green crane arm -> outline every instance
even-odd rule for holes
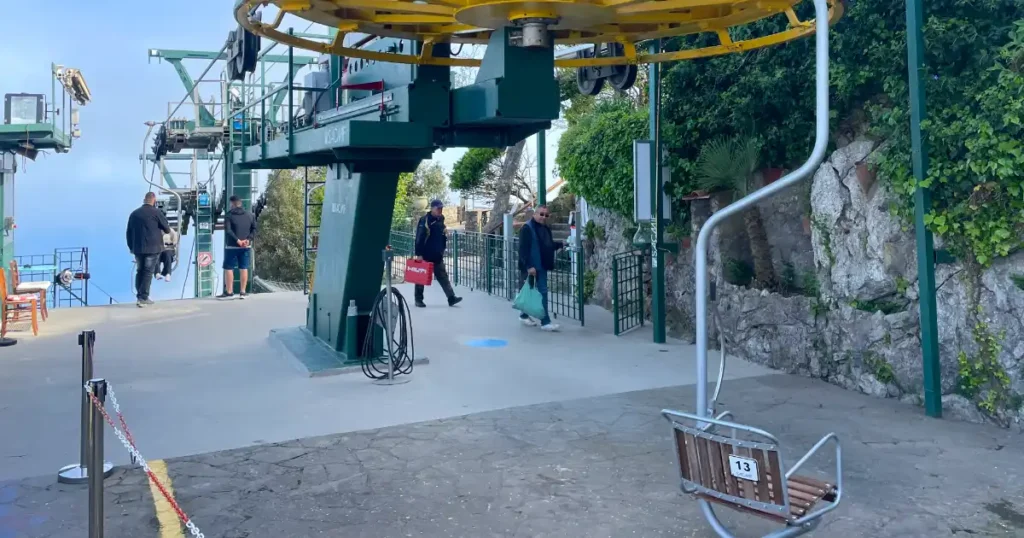
[[[179,76],[190,98],[199,108],[199,122],[201,127],[211,127],[215,125],[214,116],[201,101],[201,98],[197,103],[197,96],[193,91],[195,87],[195,83],[182,63],[182,60],[167,58],[167,61],[173,65]]]

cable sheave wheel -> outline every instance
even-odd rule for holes
[[[387,379],[389,371],[389,362],[387,340],[382,341],[382,349],[376,349],[374,331],[377,326],[381,326],[386,340],[387,314],[387,287],[378,293],[373,305],[362,351],[362,371],[368,378],[376,380]],[[397,308],[397,319],[393,328],[391,350],[393,354],[394,375],[409,374],[413,371],[414,353],[413,330],[409,306],[404,297],[397,289],[392,287],[393,308]]]

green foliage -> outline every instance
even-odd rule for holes
[[[934,232],[943,236],[954,255],[974,260],[984,266],[1024,244],[1024,77],[1019,64],[1020,51],[1024,44],[1024,21],[1017,21],[1009,33],[1004,25],[992,20],[969,18],[965,14],[944,19],[929,19],[925,29],[934,35],[929,50],[950,63],[936,67],[927,85],[929,121],[923,124],[931,162],[928,175],[921,185],[932,189],[932,210],[925,215],[925,222]],[[919,184],[912,175],[908,160],[909,136],[904,127],[908,120],[905,109],[890,109],[876,114],[890,130],[890,149],[880,162],[880,169],[905,203],[897,207],[898,212],[908,218],[913,213],[912,194]],[[1006,3],[990,0],[975,3],[992,9]],[[1024,16],[1019,4],[1013,19]],[[960,67],[956,72],[948,68],[954,65]],[[942,52],[935,45],[951,49]]]
[[[906,295],[907,290],[909,289],[910,283],[908,280],[901,276],[896,276],[896,290],[899,295]]]
[[[492,163],[502,156],[502,150],[494,148],[471,148],[454,165],[450,179],[450,187],[455,190],[469,192],[479,189],[485,181],[489,179],[488,172]]]
[[[696,167],[697,180],[700,188],[707,191],[734,190],[744,195],[752,191],[751,178],[758,165],[762,142],[753,137],[736,136],[728,139],[719,138],[705,145],[698,156]]]
[[[812,226],[819,234],[824,252],[829,263],[829,267],[834,266],[837,261],[831,243],[831,237],[828,226],[819,220],[815,219],[812,222]]]
[[[782,272],[779,278],[779,283],[781,291],[816,298],[820,296],[820,284],[814,271],[810,271],[803,273],[799,272],[791,263],[784,262]]]
[[[625,99],[609,99],[595,105],[592,112],[580,118],[578,124],[571,124],[561,138],[556,158],[556,163],[569,191],[586,199],[589,203],[612,210],[625,217],[633,218],[633,179],[632,142],[637,139],[645,138],[647,133],[647,111],[634,108],[633,103]]]
[[[925,184],[933,188],[933,208],[927,224],[944,238],[956,254],[986,264],[1023,244],[1024,234],[1024,4],[1018,0],[932,0],[924,21],[927,105],[926,141],[929,148],[930,172]],[[667,187],[672,196],[691,191],[696,183],[698,154],[709,140],[753,133],[763,141],[762,162],[770,167],[793,167],[806,159],[814,129],[813,105],[813,39],[802,40],[747,53],[665,65],[663,74],[662,139],[671,153],[673,180]],[[898,199],[893,204],[909,223],[916,184],[911,174],[905,0],[860,0],[846,3],[846,12],[830,37],[830,98],[833,134],[848,140],[868,133],[887,141],[885,152],[876,156],[880,179],[889,183]],[[646,113],[626,103],[604,102],[576,95],[569,75],[560,76],[568,125],[557,162],[570,188],[594,204],[631,216],[631,140],[646,137]],[[786,29],[787,19],[781,15],[729,31],[734,40]],[[673,51],[716,43],[714,34],[667,39],[666,48]],[[801,2],[797,11],[803,20],[814,17],[811,2]],[[835,257],[826,249],[831,264]]]
[[[584,233],[585,237],[593,241],[603,241],[605,238],[605,230],[593,220],[589,220],[584,227]]]
[[[447,199],[449,193],[448,188],[448,181],[443,169],[439,163],[428,161],[424,161],[412,175],[411,181],[408,182],[407,190],[410,198],[423,197],[429,200],[438,199],[444,201]]]
[[[1013,282],[1018,289],[1024,290],[1024,274],[1012,274],[1010,277]]]
[[[726,259],[724,266],[724,277],[727,282],[734,285],[742,286],[746,286],[750,285],[754,277],[754,270],[752,265],[742,260],[730,259]]]
[[[782,274],[780,276],[780,285],[783,290],[794,290],[798,289],[796,271],[794,266],[790,263],[784,261]]]
[[[301,170],[276,170],[269,176],[265,192],[267,204],[260,216],[259,248],[255,252],[255,264],[262,278],[283,282],[303,282],[303,230],[305,205],[304,200],[304,176]],[[310,225],[315,226],[320,225],[320,206],[311,207]],[[326,171],[321,168],[310,168],[309,172],[310,180],[322,180]],[[321,203],[323,199],[323,188],[318,188],[311,196],[311,203]]]
[[[812,314],[816,317],[826,314],[828,312],[829,308],[827,303],[819,297],[812,300],[811,304],[811,308]]]
[[[591,269],[589,269],[584,272],[583,279],[583,285],[584,301],[589,303],[595,293],[597,272]]]
[[[809,271],[803,275],[802,281],[800,286],[804,295],[811,297],[820,297],[820,284],[815,272]]]
[[[634,225],[628,225],[623,230],[622,237],[627,241],[632,242],[639,228]]]
[[[413,174],[406,173],[400,174],[397,187],[392,219],[391,230],[402,230],[410,228],[410,215],[412,204],[412,197],[410,194],[410,187],[413,182]]]
[[[682,219],[674,218],[667,225],[665,229],[666,234],[678,240],[690,236],[691,232],[691,228],[688,222],[683,221]]]
[[[904,302],[900,302],[882,298],[884,299],[862,300],[852,300],[849,304],[852,308],[863,311],[872,313],[877,312],[882,312],[885,316],[906,310],[908,305]]]
[[[970,358],[965,351],[961,351],[958,356],[957,391],[962,395],[977,402],[978,408],[990,415],[995,416],[998,411],[1005,409],[1015,410],[1021,406],[1021,397],[1012,391],[1010,378],[999,362],[999,356],[1005,336],[1005,331],[996,335],[992,333],[986,322],[978,320],[972,330],[973,338],[978,346],[977,354]]]
[[[882,357],[868,351],[863,358],[865,365],[878,381],[884,384],[894,383],[896,379],[895,373],[891,365]]]

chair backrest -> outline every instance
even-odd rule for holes
[[[7,296],[11,293],[7,285],[6,272],[1,266],[0,269],[0,291],[0,306],[6,306]],[[4,313],[0,312],[0,315],[7,315]]]
[[[21,284],[20,278],[20,274],[18,266],[17,261],[11,260],[9,265],[11,270],[11,288],[10,292],[13,293],[16,288]]]
[[[680,424],[673,420],[675,443],[684,489],[703,497],[777,518],[786,519],[789,515],[789,504],[785,478],[777,444],[751,441],[719,435],[711,428],[703,429]]]

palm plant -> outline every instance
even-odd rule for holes
[[[718,139],[708,143],[702,149],[697,160],[697,179],[701,189],[709,191],[732,190],[743,196],[760,187],[755,180],[754,173],[758,167],[762,141],[755,137],[737,136],[729,139]],[[762,289],[775,287],[777,282],[771,255],[771,251],[759,209],[755,206],[744,213],[744,222],[747,233],[754,266],[754,285]]]

